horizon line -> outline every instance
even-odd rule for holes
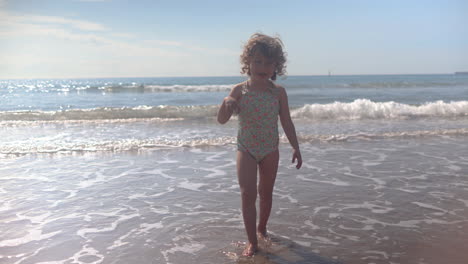
[[[248,77],[245,75],[197,75],[195,76],[125,76],[103,77],[28,77],[10,78],[6,78],[0,77],[0,81],[11,80],[53,80],[76,79],[121,79],[144,78],[205,78],[228,77]],[[456,71],[456,72],[446,73],[385,73],[351,74],[297,74],[281,76],[278,77],[277,80],[281,80],[282,78],[293,77],[323,77],[346,76],[378,76],[385,75],[383,76],[402,75],[456,75],[457,72],[464,72],[465,71]]]

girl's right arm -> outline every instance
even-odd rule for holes
[[[239,107],[238,103],[241,96],[241,92],[242,86],[243,85],[239,84],[235,86],[234,86],[228,96],[224,98],[217,115],[217,119],[220,124],[224,124],[229,120],[235,110],[237,112],[239,111]]]

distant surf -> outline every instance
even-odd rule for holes
[[[325,104],[307,104],[301,107],[291,109],[291,114],[294,119],[331,120],[403,119],[420,118],[462,118],[468,116],[468,101],[461,101],[447,102],[441,101],[429,102],[419,105],[410,105],[391,101],[387,102],[376,102],[366,99],[358,99],[351,102],[337,102]],[[213,118],[217,115],[218,105],[200,105],[186,106],[161,105],[155,106],[121,107],[123,108],[102,107],[90,109],[74,109],[55,111],[36,111],[32,110],[10,111],[0,111],[0,122],[5,121],[55,121],[86,120],[90,121],[124,119],[161,119],[159,120],[186,119]]]
[[[322,119],[347,120],[376,119],[396,119],[419,118],[427,118],[436,117],[443,118],[464,117],[468,116],[468,101],[445,102],[443,101],[428,102],[420,105],[410,105],[391,101],[389,102],[374,102],[367,99],[358,99],[350,103],[336,102],[328,104],[308,104],[296,109],[292,110],[292,118],[305,118],[318,120]]]

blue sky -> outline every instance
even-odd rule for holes
[[[380,74],[451,73],[455,71],[468,71],[468,0],[412,1],[403,0],[385,1],[288,1],[200,1],[60,0],[0,0],[0,78],[75,78],[100,77],[213,76],[235,76],[240,74],[239,57],[243,43],[255,32],[281,36],[288,54],[288,75],[324,75],[330,71],[335,74]]]

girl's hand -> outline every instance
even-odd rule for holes
[[[296,168],[299,169],[301,168],[302,164],[302,159],[301,155],[300,150],[296,149],[294,149],[293,154],[292,163],[296,163],[295,162],[297,158],[297,163]]]
[[[233,112],[234,113],[238,114],[240,111],[238,104],[236,99],[230,96],[229,96],[224,99],[225,103],[226,106],[228,110]]]

